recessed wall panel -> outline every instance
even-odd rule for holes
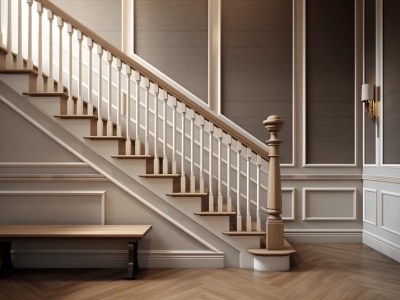
[[[400,212],[400,194],[382,191],[382,228],[383,228],[395,234],[400,235],[400,224],[399,220]]]
[[[263,142],[269,137],[262,123],[269,115],[276,114],[281,116],[286,121],[280,136],[283,141],[282,148],[282,163],[292,163],[292,101],[293,95],[292,70],[293,66],[292,49],[293,43],[292,24],[293,5],[292,0],[222,0],[221,17],[221,81],[222,113],[237,124]]]
[[[386,164],[400,164],[400,157],[399,153],[400,145],[400,68],[400,24],[399,19],[400,1],[394,0],[383,0],[383,78],[384,82],[383,87],[383,162]]]
[[[306,0],[306,7],[306,134],[306,164],[354,164],[354,143],[355,138],[354,129],[354,26],[354,0],[334,0],[330,1],[318,0]]]

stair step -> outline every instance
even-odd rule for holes
[[[240,231],[242,232],[236,231],[227,231],[222,233],[229,236],[263,236],[267,233],[264,231]]]
[[[54,115],[54,117],[62,119],[96,119],[97,121],[97,116],[83,115],[69,115],[61,114],[59,115]]]
[[[196,212],[193,214],[197,215],[202,216],[235,216],[236,214],[236,212]]]
[[[112,158],[123,159],[149,159],[154,158],[153,156],[149,155],[115,155],[111,156]]]
[[[68,97],[67,93],[53,92],[24,92],[23,95],[27,95],[33,97]]]
[[[206,196],[209,194],[207,193],[202,193],[198,192],[192,193],[188,192],[184,193],[178,192],[180,193],[169,193],[165,194],[168,196],[175,197],[201,197]]]
[[[2,69],[4,70],[0,70],[0,74],[30,74],[36,76],[38,76],[38,72],[34,70],[30,69]]]
[[[148,178],[177,178],[181,177],[181,174],[145,174],[143,175],[139,175],[139,177]]]
[[[120,136],[85,136],[84,139],[97,140],[126,140],[126,137]]]
[[[296,251],[285,239],[284,242],[284,246],[282,250],[278,250],[258,249],[247,249],[248,252],[258,256],[284,256],[289,255],[296,252]]]

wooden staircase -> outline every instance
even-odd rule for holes
[[[259,148],[228,125],[223,124],[208,111],[175,91],[164,82],[152,76],[144,77],[147,72],[142,72],[138,79],[136,70],[136,101],[139,105],[136,113],[140,112],[140,84],[144,82],[145,102],[145,133],[139,134],[141,127],[136,124],[136,137],[142,137],[141,142],[130,137],[130,115],[125,115],[127,120],[125,128],[121,125],[120,98],[122,94],[120,76],[117,89],[118,97],[117,123],[113,117],[112,103],[107,118],[103,117],[104,113],[101,109],[102,100],[94,107],[92,100],[82,99],[82,87],[78,88],[78,96],[74,95],[71,82],[59,92],[60,87],[58,82],[44,73],[41,66],[28,69],[29,62],[25,59],[22,69],[17,66],[18,55],[8,45],[7,49],[2,48],[0,57],[1,79],[25,96],[32,103],[54,118],[79,139],[131,177],[157,193],[164,199],[210,230],[219,229],[215,234],[228,241],[254,256],[254,268],[260,270],[289,270],[289,255],[296,252],[283,237],[283,223],[281,217],[281,193],[279,165],[279,146],[281,142],[277,135],[284,122],[277,116],[271,116],[263,123],[272,136],[268,143],[270,152]],[[118,61],[116,65],[117,71],[121,71],[121,56],[127,69],[128,81],[125,88],[130,90],[130,80],[131,68],[142,71],[137,65],[88,29],[47,1],[35,1],[41,9],[45,8],[69,23],[73,29],[77,30],[82,42],[82,32],[88,40],[97,42],[100,48],[108,49],[107,61],[112,60],[114,54]],[[257,178],[257,186],[260,186],[259,175],[262,157],[269,160],[268,193],[266,230],[261,229],[260,205],[257,201],[256,217],[251,217],[250,186],[250,162],[256,154]],[[149,142],[149,94],[150,82],[152,82],[155,98],[155,111],[158,105],[159,84],[166,93],[161,97],[164,102],[163,114],[163,155],[158,155],[157,146],[159,125],[155,116],[154,143]],[[227,168],[231,166],[230,157],[232,140],[235,140],[237,159],[237,202],[235,211],[231,201],[230,175],[227,175],[227,191],[222,194],[222,142],[226,134]],[[204,121],[208,121],[209,131],[210,166],[208,170],[209,183],[204,185],[203,159],[201,155],[200,174],[195,173],[194,150],[195,146],[194,128],[196,116],[200,116],[199,126],[200,132],[199,151],[203,151],[204,143]],[[245,145],[247,164],[247,216],[242,216],[240,212],[241,202],[240,193],[242,145]],[[172,122],[173,148],[172,156],[166,157],[167,121],[167,93],[172,95],[173,118]],[[175,149],[176,139],[176,109],[178,96],[181,103],[181,132],[182,146],[180,150],[182,161],[176,165]],[[186,133],[191,137],[190,157],[191,175],[186,177],[185,170],[186,158],[184,146],[188,143]],[[214,155],[213,146],[214,138],[218,140],[217,165],[217,189],[213,185]],[[186,113],[189,108],[191,113],[189,117],[191,126],[189,134],[185,132]],[[109,85],[108,98],[111,102],[112,81],[111,62],[109,68]],[[38,88],[38,77],[43,77],[43,89]],[[14,84],[16,74],[24,84]],[[155,148],[151,155],[149,148]],[[10,64],[10,51],[13,57]],[[140,120],[136,114],[136,122]]]

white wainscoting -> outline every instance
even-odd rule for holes
[[[363,191],[363,222],[365,222],[371,224],[375,226],[377,225],[377,190],[375,189],[364,188]]]
[[[382,223],[381,228],[385,230],[400,236],[400,224],[399,220],[400,212],[400,194],[392,192],[384,191],[382,189],[381,193],[382,197],[382,202],[381,200],[382,205],[381,210],[382,216]]]
[[[282,219],[285,221],[295,221],[295,188],[282,188]]]
[[[303,221],[356,221],[357,217],[357,188],[303,188],[302,207],[302,217]]]
[[[105,224],[105,191],[65,191],[55,190],[57,191],[43,190],[17,191],[0,191],[0,219],[2,224]]]

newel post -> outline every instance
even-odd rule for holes
[[[284,243],[284,225],[281,217],[282,209],[281,181],[280,170],[280,145],[282,142],[278,137],[278,133],[282,128],[284,122],[282,118],[276,115],[270,115],[263,123],[266,129],[271,134],[270,139],[266,141],[269,148],[269,164],[268,181],[267,204],[267,209],[268,217],[266,223],[266,248],[269,250],[276,250],[283,249]]]

